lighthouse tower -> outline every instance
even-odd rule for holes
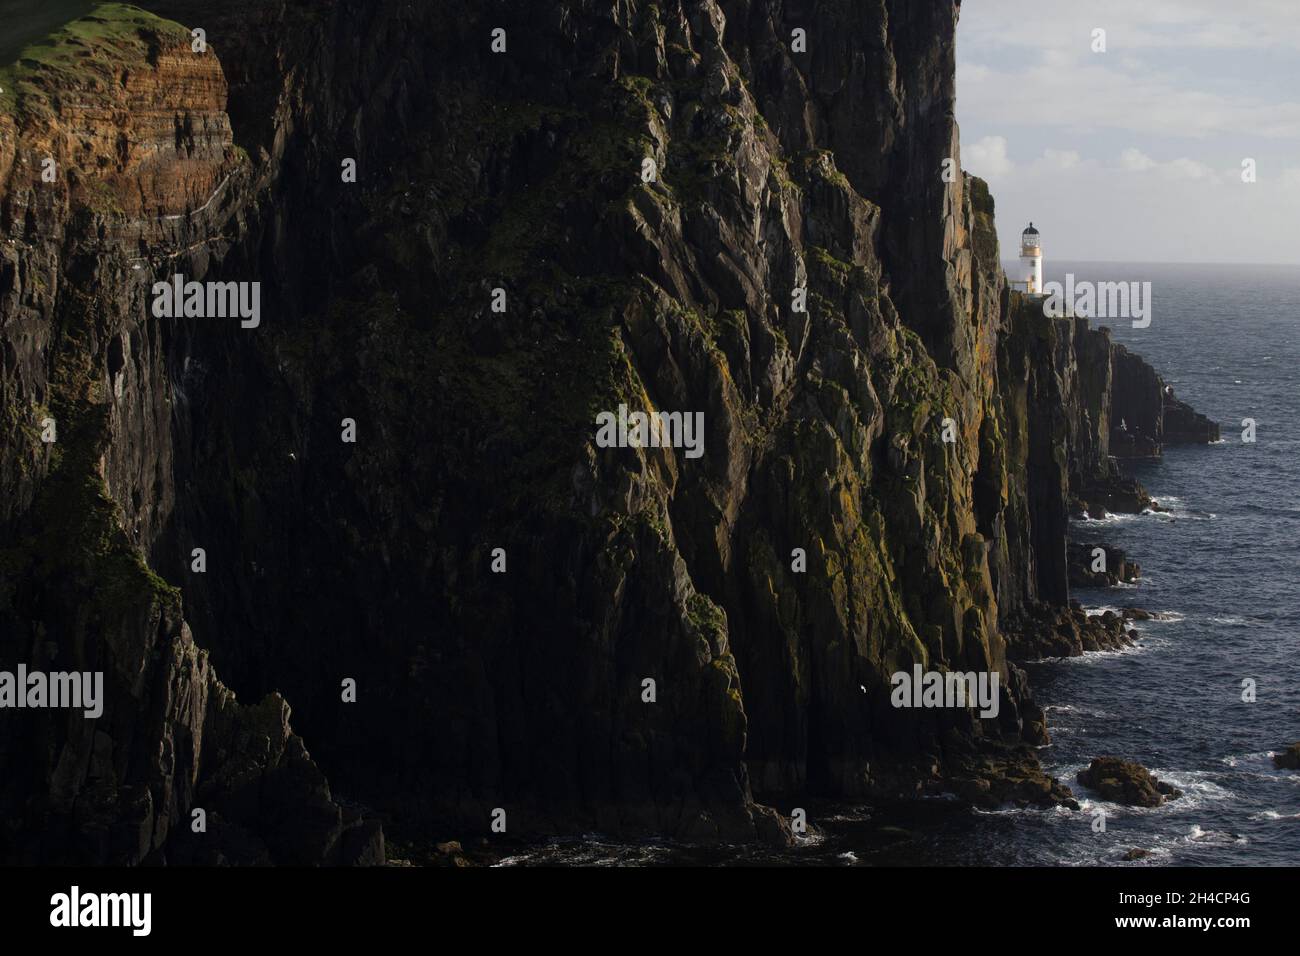
[[[1042,264],[1042,257],[1039,232],[1031,222],[1022,235],[1020,255],[1020,270],[1019,281],[1024,283],[1029,294],[1043,295]]]

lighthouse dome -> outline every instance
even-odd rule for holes
[[[1039,231],[1035,228],[1032,222],[1031,222],[1022,235],[1029,236],[1035,236],[1039,235]]]

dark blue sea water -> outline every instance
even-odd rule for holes
[[[1300,738],[1300,312],[1300,267],[1070,264],[1048,262],[1044,278],[1152,282],[1153,310],[1150,328],[1134,330],[1128,321],[1106,321],[1116,339],[1145,357],[1186,402],[1223,425],[1224,441],[1219,445],[1169,448],[1163,458],[1132,469],[1168,512],[1078,523],[1074,530],[1080,540],[1102,540],[1125,549],[1144,569],[1138,586],[1075,593],[1090,610],[1135,606],[1162,613],[1166,620],[1135,624],[1141,638],[1133,649],[1028,665],[1036,697],[1047,709],[1053,742],[1039,752],[1045,768],[1074,788],[1082,809],[967,811],[941,799],[891,813],[868,806],[808,807],[819,834],[792,851],[691,850],[663,845],[620,845],[593,836],[523,852],[509,862],[841,864],[1300,865],[1300,772],[1275,770],[1270,753]],[[1102,753],[1135,759],[1186,793],[1156,810],[1104,804],[1073,780],[1076,772]],[[1244,417],[1258,421],[1256,444],[1240,441]],[[1244,679],[1256,682],[1256,702],[1242,701]],[[1134,863],[1121,860],[1134,847],[1152,854]],[[1091,826],[1098,809],[1106,813],[1105,833]]]
[[[1153,811],[1109,806],[1106,834],[1081,830],[1077,814],[1017,815],[1002,848],[982,830],[972,853],[1007,862],[1111,863],[1129,846],[1155,851],[1149,862],[1193,865],[1300,864],[1300,773],[1275,770],[1269,753],[1300,738],[1300,371],[1300,267],[1067,264],[1048,267],[1045,279],[1134,280],[1152,281],[1154,309],[1150,328],[1134,330],[1128,322],[1108,321],[1115,339],[1147,358],[1185,401],[1223,425],[1223,444],[1168,448],[1162,460],[1133,467],[1133,472],[1169,512],[1076,525],[1077,537],[1102,539],[1126,549],[1144,568],[1137,587],[1076,593],[1087,607],[1134,605],[1165,613],[1169,620],[1138,625],[1141,643],[1132,651],[1033,665],[1030,674],[1039,701],[1047,706],[1054,744],[1041,752],[1048,771],[1069,780],[1097,753],[1114,753],[1137,760],[1185,791],[1186,796]],[[1241,441],[1243,418],[1257,420],[1256,443]],[[1257,701],[1242,702],[1242,682],[1255,681]]]

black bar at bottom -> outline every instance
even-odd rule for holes
[[[371,940],[449,941],[467,932],[484,945],[519,936],[543,943],[557,931],[584,932],[612,920],[635,937],[718,932],[735,940],[781,930],[844,929],[866,941],[891,924],[924,933],[1030,932],[1043,940],[1197,933],[1228,944],[1241,931],[1293,928],[1297,869],[1189,868],[953,868],[885,869],[727,868],[666,870],[590,868],[539,873],[534,869],[190,869],[11,868],[0,872],[0,921],[6,941],[77,934],[82,941],[120,939],[130,945],[148,939],[197,944]],[[149,893],[148,936],[142,935],[143,899],[116,895]],[[122,926],[53,926],[51,917],[64,923],[117,920]],[[604,944],[620,947],[619,933]],[[72,918],[74,885],[78,912]]]

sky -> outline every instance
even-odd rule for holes
[[[988,181],[994,196],[1003,258],[1015,257],[1021,231],[1031,219],[1042,234],[1043,259],[1140,262],[1300,263],[1300,1],[1283,0],[965,0],[958,25],[957,117],[961,130],[961,166]],[[1243,160],[1254,159],[1256,182],[1243,183]],[[1094,52],[1096,30],[1105,30],[1105,52]]]

